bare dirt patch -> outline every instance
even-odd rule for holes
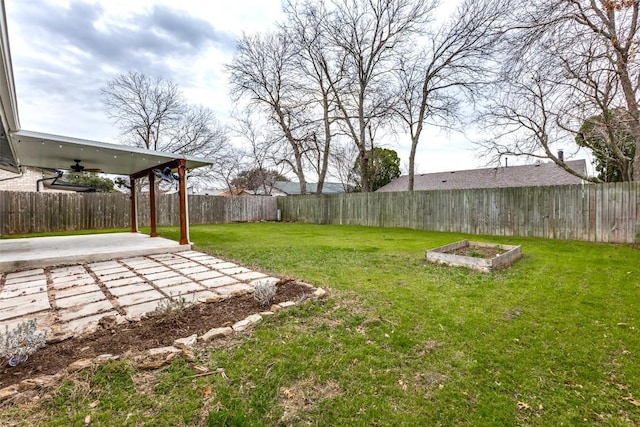
[[[242,295],[218,302],[197,304],[166,315],[153,315],[139,321],[118,325],[105,323],[94,333],[48,345],[31,356],[28,361],[13,368],[6,364],[0,368],[0,388],[19,382],[23,379],[57,373],[76,360],[95,357],[104,354],[121,355],[129,351],[139,351],[172,345],[175,339],[182,338],[195,334],[201,335],[213,328],[230,326],[252,314],[267,310],[250,295]],[[275,304],[287,301],[297,301],[313,292],[312,288],[296,282],[290,281],[277,285],[277,293],[271,302]]]
[[[473,245],[469,245],[455,250],[450,251],[449,253],[456,255],[478,258],[489,259],[495,258],[497,256],[506,253],[507,251],[499,247],[489,247]]]
[[[280,420],[281,423],[287,423],[300,420],[317,405],[323,400],[332,399],[345,393],[336,380],[330,379],[320,384],[313,373],[311,376],[296,382],[287,387],[280,387],[281,405],[285,413]]]

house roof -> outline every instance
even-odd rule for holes
[[[300,182],[284,181],[276,181],[273,186],[273,188],[278,190],[283,193],[289,195],[297,195],[301,194],[300,189]],[[326,182],[323,184],[322,193],[325,194],[330,194],[343,193],[344,191],[342,184],[338,183]],[[316,193],[317,189],[317,183],[306,183],[306,189],[308,194]]]
[[[539,164],[454,171],[415,175],[414,182],[414,190],[443,190],[489,188],[496,188],[561,185],[582,184],[582,179],[568,173],[564,169],[552,162]],[[408,176],[404,175],[377,190],[379,192],[407,191],[408,185]],[[582,174],[586,174],[586,163],[585,159],[565,161],[568,167]]]

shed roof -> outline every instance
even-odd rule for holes
[[[566,171],[561,167],[552,162],[538,164],[477,169],[432,173],[415,175],[414,182],[414,190],[443,190],[489,188],[497,188],[562,185],[581,184],[582,180]],[[408,185],[408,175],[403,175],[377,190],[379,192],[407,191]],[[586,174],[586,163],[585,159],[565,161],[568,167],[582,174]]]

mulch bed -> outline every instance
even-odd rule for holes
[[[0,388],[16,383],[26,378],[54,374],[64,369],[73,362],[80,359],[91,358],[104,354],[121,355],[128,351],[138,351],[172,345],[175,339],[182,338],[195,334],[202,335],[212,328],[230,326],[252,314],[267,310],[263,307],[250,295],[243,295],[218,302],[196,304],[179,311],[164,315],[152,315],[139,321],[118,325],[102,322],[100,328],[94,333],[51,344],[31,355],[27,362],[12,368],[6,364],[0,368]],[[313,292],[311,288],[302,284],[290,281],[278,284],[277,293],[271,302],[275,304],[287,301],[297,301]]]

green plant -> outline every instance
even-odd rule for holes
[[[163,316],[167,316],[178,312],[189,306],[189,303],[184,296],[180,295],[173,297],[171,293],[171,298],[166,298],[159,300],[155,309],[154,310],[155,315]]]
[[[39,349],[45,346],[47,331],[37,331],[37,323],[35,319],[20,323],[11,330],[6,325],[5,334],[0,334],[0,356],[7,360],[8,364],[13,367],[20,363],[24,363],[30,355],[34,353]]]
[[[255,300],[257,300],[263,308],[264,307],[269,306],[272,299],[277,293],[277,289],[276,284],[271,281],[258,281],[255,285],[255,290],[253,295]]]

